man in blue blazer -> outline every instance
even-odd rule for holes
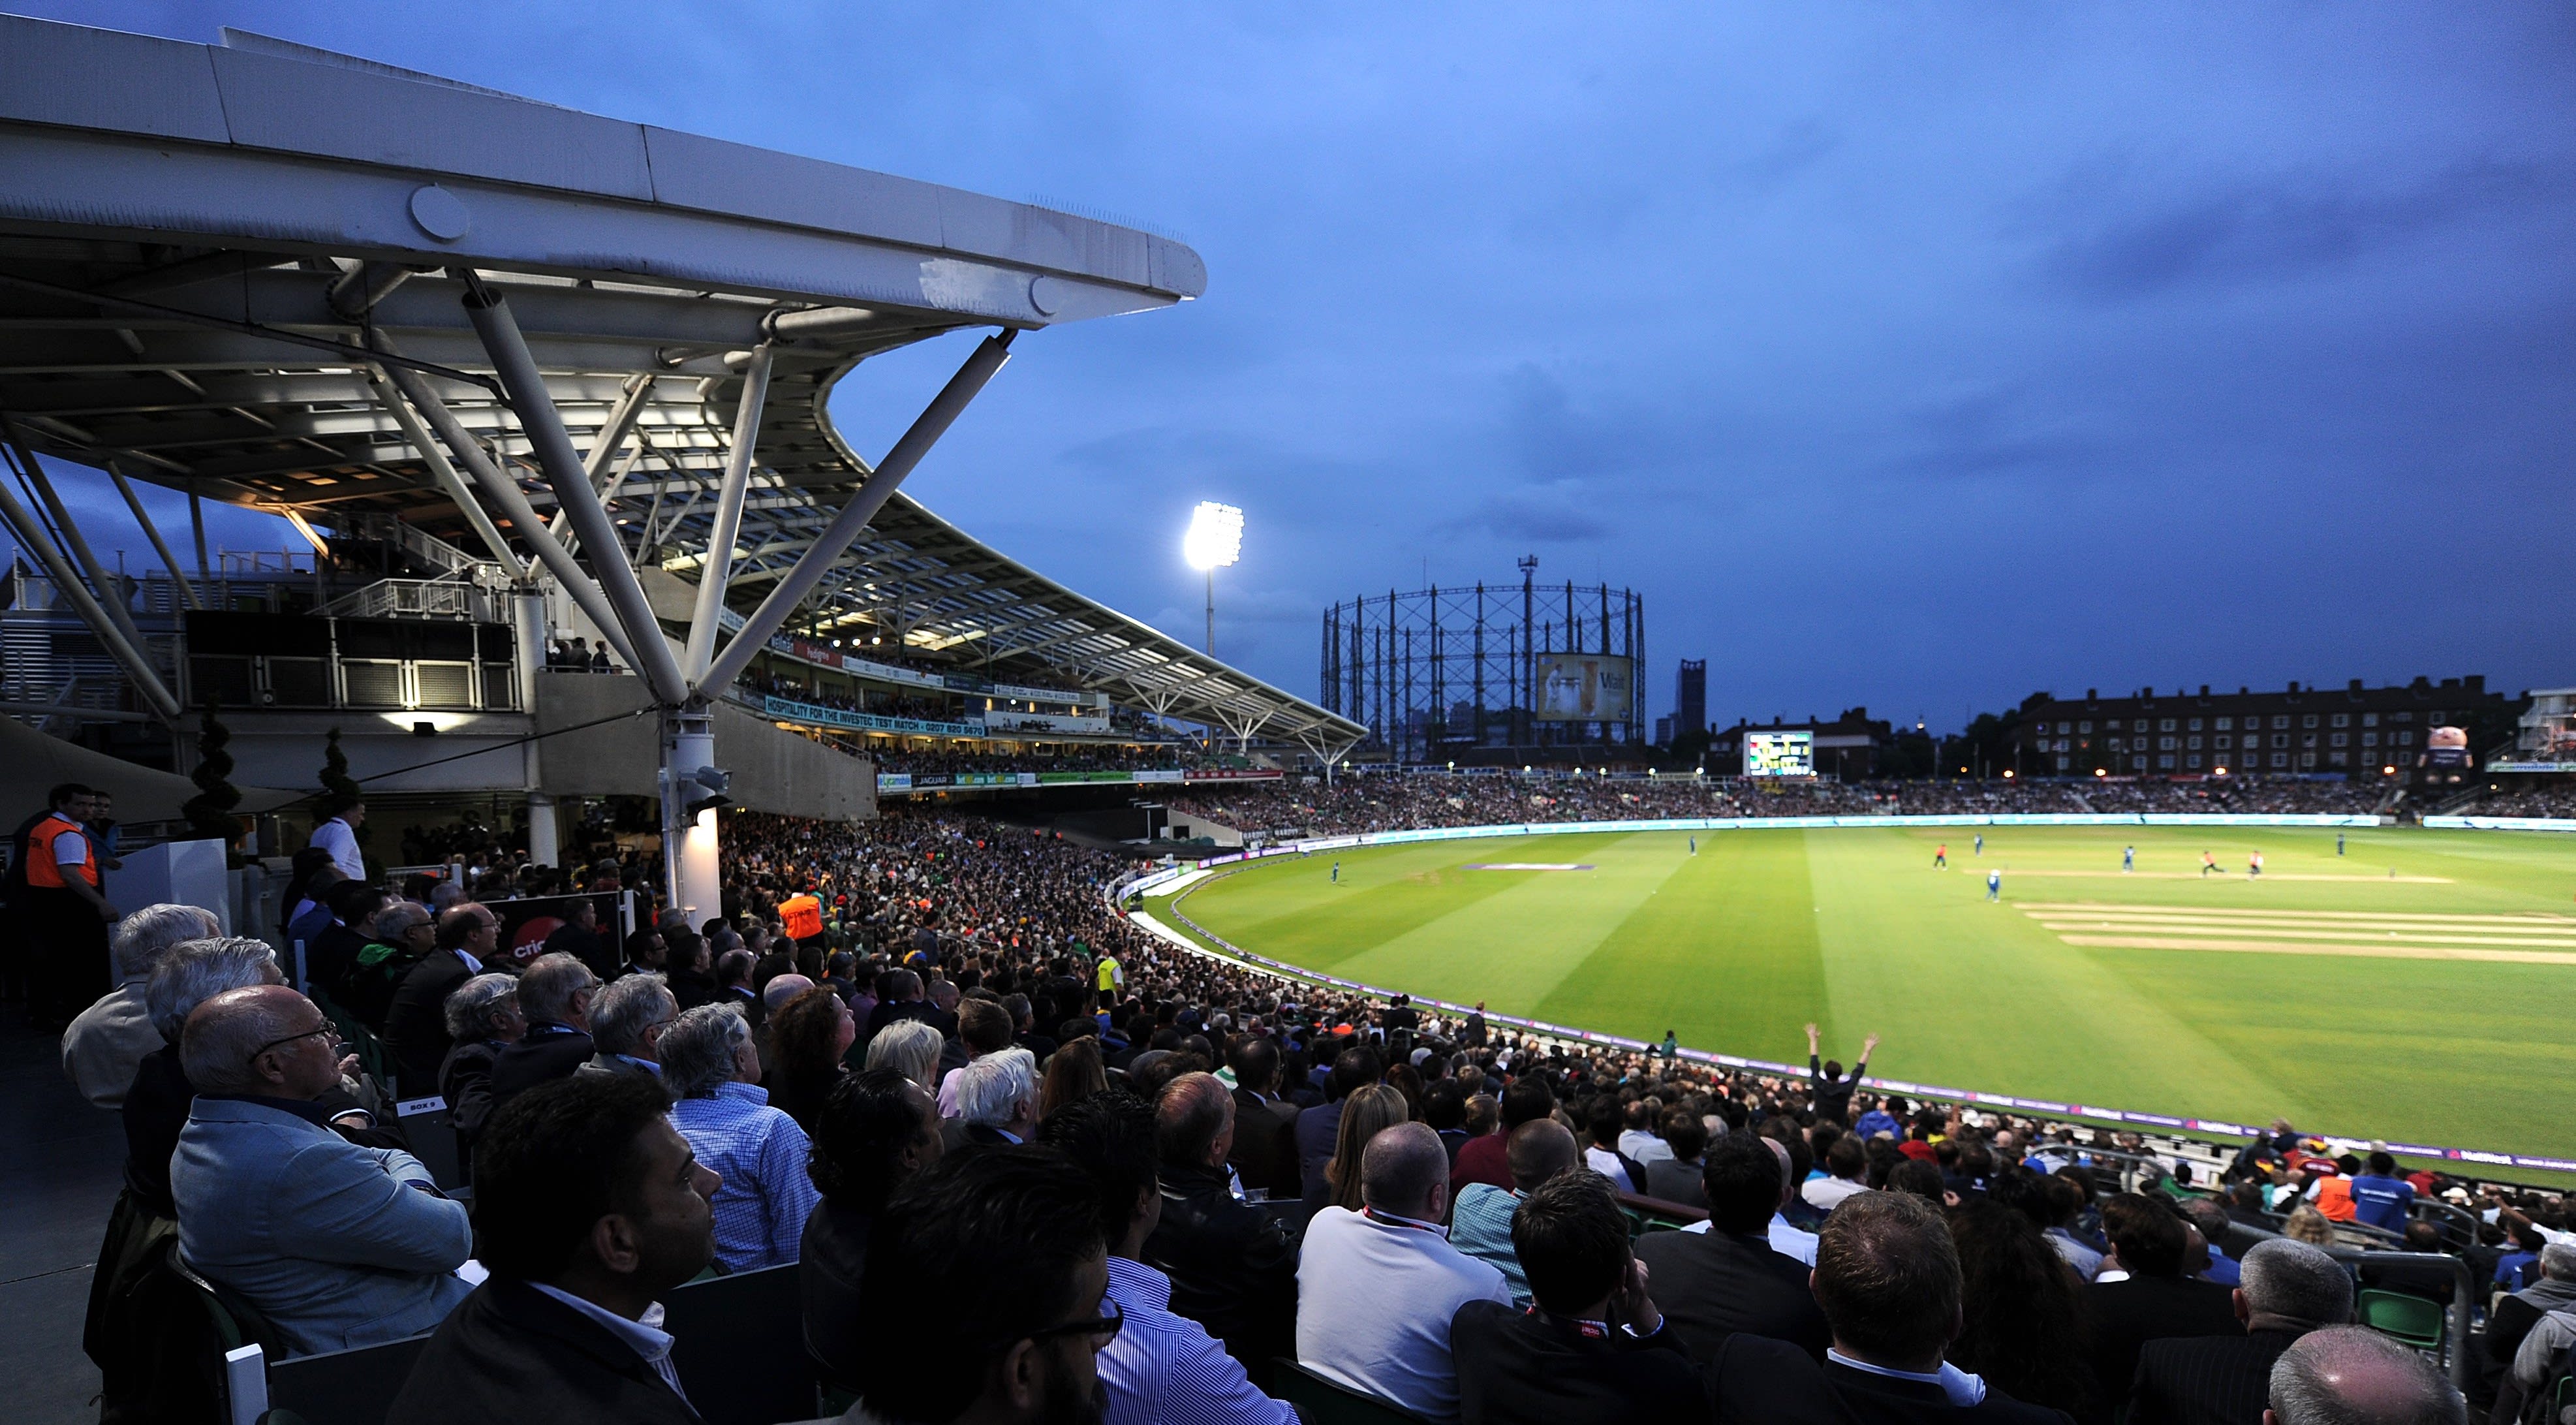
[[[228,991],[201,1004],[187,1019],[180,1045],[181,1064],[198,1094],[170,1165],[181,1256],[199,1272],[239,1293],[283,1334],[285,1355],[299,1355],[381,1343],[430,1330],[471,1290],[454,1272],[469,1256],[473,1240],[465,1206],[439,1195],[425,1166],[406,1152],[353,1145],[330,1128],[316,1097],[337,1084],[343,1070],[331,1023],[311,1001],[287,986],[263,985]]]

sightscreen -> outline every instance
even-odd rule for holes
[[[1813,732],[1804,730],[1770,732],[1747,731],[1743,746],[1744,774],[1749,777],[1809,777],[1814,774],[1813,751]]]
[[[1624,657],[1577,653],[1539,653],[1535,658],[1539,692],[1536,716],[1541,721],[1568,722],[1585,721],[1626,722],[1631,714],[1632,661]]]

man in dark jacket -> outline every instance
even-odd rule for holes
[[[1849,1109],[1853,1094],[1865,1078],[1868,1060],[1879,1040],[1875,1032],[1866,1036],[1860,1060],[1846,1078],[1838,1061],[1819,1061],[1820,1040],[1818,1026],[1811,1022],[1804,1027],[1810,1050],[1810,1073],[1813,1111],[1816,1116],[1847,1124],[1851,1122]]]
[[[1728,1337],[1740,1333],[1787,1341],[1811,1358],[1822,1359],[1830,1337],[1826,1320],[1809,1288],[1809,1270],[1800,1262],[1773,1250],[1768,1240],[1769,1222],[1787,1198],[1786,1172],[1767,1140],[1738,1132],[1719,1140],[1706,1151],[1702,1182],[1709,1213],[1708,1232],[1651,1232],[1637,1239],[1635,1256],[1649,1269],[1653,1289],[1684,1349],[1700,1365],[1713,1360]]]
[[[1166,1085],[1155,1105],[1163,1216],[1144,1246],[1144,1261],[1172,1279],[1171,1311],[1202,1323],[1245,1368],[1255,1385],[1266,1387],[1274,1358],[1294,1355],[1299,1244],[1273,1216],[1236,1200],[1229,1191],[1225,1164],[1234,1134],[1236,1106],[1222,1083],[1208,1073],[1188,1073]]]
[[[1820,1236],[1812,1290],[1830,1324],[1832,1347],[1821,1365],[1789,1342],[1746,1333],[1727,1339],[1705,1376],[1719,1425],[1801,1421],[1851,1422],[1855,1425],[1900,1425],[1904,1422],[1955,1422],[1959,1425],[2067,1425],[2064,1413],[2012,1399],[1944,1361],[1944,1352],[1960,1327],[1964,1284],[1950,1234],[1940,1210],[1909,1192],[1871,1192],[1850,1198],[1827,1218]]]
[[[1697,1374],[1649,1294],[1648,1283],[1629,1250],[1625,1220],[1604,1179],[1595,1173],[1565,1172],[1532,1189],[1513,1212],[1512,1244],[1529,1282],[1535,1306],[1525,1313],[1492,1301],[1468,1301],[1453,1317],[1450,1347],[1457,1366],[1462,1425],[1630,1425],[1701,1418],[1707,1408]]]
[[[2105,1200],[2101,1212],[2123,1281],[2095,1281],[2084,1289],[2093,1323],[2093,1363],[2100,1401],[2115,1402],[2123,1399],[2136,1375],[2140,1347],[2147,1341],[2170,1338],[2239,1337],[2245,1335],[2228,1288],[2182,1275],[2187,1235],[2183,1221],[2161,1201],[2126,1192]]]
[[[1236,1111],[1234,1140],[1229,1160],[1246,1188],[1263,1190],[1283,1200],[1303,1192],[1294,1124],[1301,1110],[1275,1094],[1281,1056],[1275,1044],[1266,1037],[1246,1037],[1234,1047],[1230,1060],[1236,1079],[1232,1096]]]
[[[1292,1125],[1300,1166],[1299,1192],[1305,1197],[1321,1200],[1327,1196],[1325,1170],[1337,1147],[1340,1118],[1349,1094],[1380,1079],[1385,1068],[1374,1050],[1357,1046],[1339,1051],[1326,1080],[1326,1104],[1301,1111]]]
[[[2332,1257],[2314,1246],[2279,1237],[2256,1244],[2242,1260],[2242,1282],[2232,1295],[2234,1311],[2245,1325],[2244,1335],[2150,1340],[2140,1347],[2127,1418],[2130,1425],[2242,1425],[2262,1418],[2273,1364],[2292,1343],[2310,1331],[2348,1321],[2355,1295],[2352,1279]]]
[[[386,1033],[403,1095],[417,1097],[436,1092],[440,1071],[452,1042],[446,1026],[444,1007],[447,996],[484,968],[498,952],[500,925],[497,915],[478,903],[464,902],[451,907],[437,922],[433,952],[410,969],[395,992],[386,1017]]]
[[[568,955],[540,956],[521,977],[518,999],[527,1026],[521,1038],[499,1054],[492,1071],[491,1090],[495,1110],[526,1090],[552,1080],[570,1077],[594,1057],[595,1045],[588,1032],[588,1007],[600,984],[585,964]]]
[[[718,1182],[666,1118],[667,1097],[653,1078],[619,1075],[569,1078],[532,1088],[495,1114],[484,1136],[477,1172],[476,1250],[491,1276],[436,1329],[387,1413],[388,1425],[476,1425],[495,1420],[544,1420],[553,1425],[629,1422],[694,1425],[699,1419],[670,1361],[671,1338],[657,1328],[659,1296],[702,1271],[713,1256],[711,1196]]]

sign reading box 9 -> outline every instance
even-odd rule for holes
[[[1770,732],[1746,731],[1743,744],[1744,774],[1748,777],[1810,777],[1814,775],[1813,734],[1810,730]]]

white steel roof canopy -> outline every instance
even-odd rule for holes
[[[772,630],[861,630],[1008,681],[1071,681],[1169,715],[1339,753],[1360,726],[1236,672],[987,548],[893,489],[1002,362],[1012,334],[1065,322],[1168,307],[1204,291],[1204,265],[1185,244],[1089,218],[557,107],[234,31],[215,47],[0,15],[0,411],[16,444],[206,497],[333,520],[341,511],[397,514],[509,568],[535,553],[670,702],[727,684]],[[873,467],[844,444],[826,410],[832,386],[869,356],[952,330],[998,326],[896,448]],[[653,637],[633,564],[651,562],[702,581],[697,636],[674,658]],[[716,645],[717,605],[749,616],[758,640]]]

